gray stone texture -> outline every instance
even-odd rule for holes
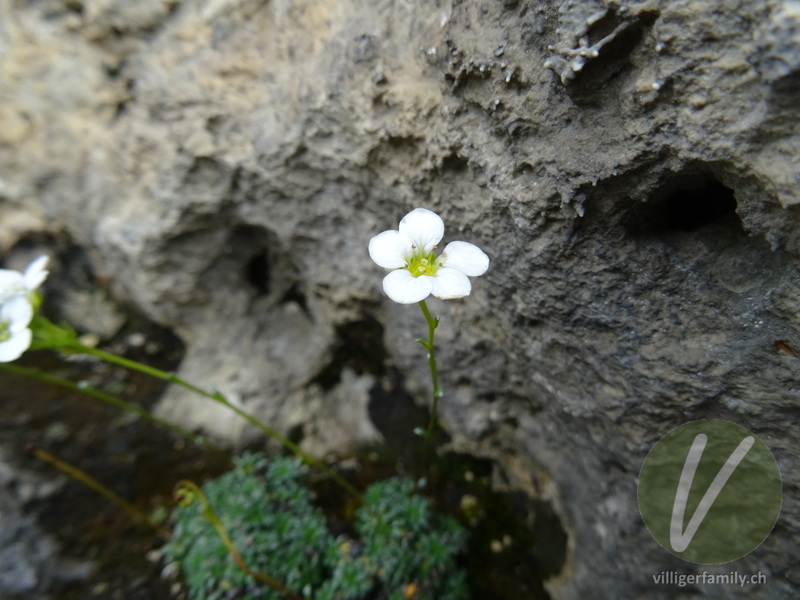
[[[443,216],[447,238],[475,242],[493,259],[468,299],[430,304],[442,320],[437,339],[444,394],[440,417],[456,448],[498,460],[498,480],[553,502],[570,537],[567,565],[548,586],[554,598],[795,598],[800,580],[796,545],[800,530],[797,469],[800,353],[800,234],[800,2],[755,0],[543,1],[301,0],[107,1],[0,1],[0,249],[6,251],[32,231],[66,234],[91,253],[97,274],[112,296],[175,330],[187,346],[181,376],[221,390],[281,431],[303,429],[305,446],[318,453],[340,451],[378,435],[366,417],[370,394],[388,386],[389,370],[402,372],[404,388],[425,404],[430,384],[424,357],[414,338],[426,332],[418,307],[394,305],[380,291],[382,272],[367,257],[367,241],[419,205]],[[670,567],[689,573],[706,569],[674,559],[648,535],[636,507],[636,477],[646,453],[661,435],[687,421],[702,418],[729,419],[750,429],[772,449],[784,475],[784,508],[773,535],[745,560],[708,570],[767,574],[768,586],[654,586],[652,576]],[[174,389],[161,402],[160,413],[239,444],[255,435],[231,414]]]
[[[29,472],[24,471],[7,461],[6,454],[0,447],[0,598],[7,599],[46,600],[50,597],[45,592],[51,588],[55,582],[66,582],[88,578],[92,570],[91,563],[63,559],[58,556],[58,544],[55,539],[39,527],[30,516],[31,506],[46,501],[54,495],[63,482],[62,478],[46,480]]]

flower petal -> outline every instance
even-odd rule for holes
[[[33,316],[33,309],[31,304],[25,296],[17,295],[5,301],[0,307],[0,322],[4,322],[8,324],[9,331],[14,332],[19,331],[27,327]]]
[[[409,304],[418,302],[425,299],[430,295],[435,278],[427,276],[413,277],[410,272],[404,269],[398,269],[388,274],[383,280],[383,288],[386,294],[394,301],[403,304]]]
[[[471,291],[471,284],[467,276],[462,272],[454,268],[442,267],[437,272],[435,277],[433,277],[433,286],[432,291],[433,295],[441,299],[451,299],[464,297],[469,295]]]
[[[413,253],[411,246],[412,242],[405,234],[392,230],[381,232],[369,241],[369,252],[370,256],[375,263],[384,268],[393,269],[404,267],[407,261],[406,256]]]
[[[39,287],[46,278],[49,272],[45,268],[49,260],[49,256],[43,255],[34,260],[28,265],[23,274],[24,285],[27,289],[32,291]]]
[[[478,247],[470,243],[459,241],[448,243],[438,261],[441,262],[444,266],[455,269],[469,276],[479,276],[485,273],[489,266],[489,257]]]
[[[14,270],[0,269],[0,302],[4,298],[21,292],[25,292],[25,286],[22,274]]]
[[[20,357],[25,350],[27,350],[30,345],[32,337],[32,333],[30,329],[25,328],[13,334],[7,341],[0,343],[0,362],[9,362],[15,360]]]
[[[429,210],[422,208],[416,208],[402,219],[399,225],[399,231],[407,235],[408,237],[421,253],[426,254],[432,252],[434,246],[440,242],[444,234],[444,224],[441,218],[435,213]]]

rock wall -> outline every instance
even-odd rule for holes
[[[40,232],[68,236],[91,253],[98,280],[118,302],[135,307],[176,332],[187,346],[181,376],[217,387],[279,429],[294,432],[313,453],[339,449],[380,435],[368,418],[370,407],[400,388],[423,402],[428,398],[428,371],[414,338],[425,331],[416,307],[393,305],[380,290],[381,273],[366,254],[367,241],[418,205],[435,210],[446,220],[446,238],[476,242],[493,261],[467,300],[431,303],[443,320],[438,333],[443,384],[442,421],[456,448],[497,459],[505,484],[553,501],[570,536],[568,563],[549,588],[554,598],[676,597],[671,589],[654,587],[652,577],[666,568],[693,570],[658,547],[643,526],[636,504],[637,471],[651,445],[672,427],[701,417],[732,420],[756,432],[774,452],[784,475],[784,508],[775,532],[736,569],[768,573],[770,598],[789,598],[800,581],[793,540],[800,534],[796,429],[800,339],[798,107],[800,103],[800,3],[793,1],[677,0],[622,3],[602,0],[437,2],[377,0],[15,1],[0,2],[0,248],[9,256]],[[161,413],[240,444],[254,435],[232,416],[173,390],[162,402]],[[763,588],[683,587],[681,597],[762,597]]]

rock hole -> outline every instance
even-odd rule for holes
[[[631,69],[632,63],[636,60],[631,57],[641,48],[644,37],[658,17],[658,12],[642,12],[634,20],[630,20],[614,11],[610,10],[605,15],[593,24],[587,33],[589,46],[595,48],[599,53],[598,57],[588,61],[576,79],[571,91],[575,100],[583,103],[598,104],[603,102],[608,93],[603,87],[621,74]]]
[[[675,191],[667,200],[664,226],[669,230],[693,231],[707,225],[720,220],[729,215],[735,215],[736,207],[736,202],[732,191],[716,181],[707,181],[697,190],[688,189]]]
[[[267,295],[270,290],[270,280],[269,255],[267,249],[264,248],[249,258],[242,271],[243,279],[260,295]]]
[[[395,369],[389,369],[387,375],[370,390],[370,399],[368,405],[368,412],[370,420],[381,433],[386,447],[390,454],[412,462],[423,459],[423,446],[420,439],[412,433],[416,427],[426,427],[429,420],[429,411],[424,407],[416,404],[413,398],[405,389],[402,375]],[[442,443],[441,431],[438,431],[435,442]]]
[[[205,126],[206,130],[210,133],[215,134],[219,133],[222,126],[225,122],[225,120],[222,115],[215,115],[210,117],[206,121]]]
[[[76,14],[81,15],[84,13],[84,3],[80,1],[68,0],[65,4],[65,8],[69,11]]]
[[[622,21],[614,10],[608,10],[604,16],[594,22],[588,32],[588,46],[593,46],[614,32],[622,23]]]
[[[293,302],[299,306],[307,315],[311,316],[307,303],[306,297],[300,288],[299,284],[294,284],[289,288],[281,298],[280,302],[284,304]]]
[[[712,224],[730,222],[734,228],[743,229],[736,213],[737,205],[733,191],[708,174],[685,174],[673,178],[656,191],[648,202],[631,216],[630,227],[635,232],[662,234],[673,232],[692,232]]]
[[[456,173],[467,171],[468,163],[467,159],[460,156],[454,152],[453,152],[443,158],[441,168],[442,172],[449,171]]]
[[[228,187],[230,180],[230,170],[223,164],[215,159],[204,157],[196,157],[186,173],[184,179],[184,185],[190,189],[185,192],[191,195],[191,190],[196,189],[201,190],[207,194],[209,189],[214,189]]]
[[[644,28],[640,26],[632,26],[627,29],[616,34],[614,38],[605,44],[600,50],[599,57],[588,62],[579,77],[580,83],[579,92],[594,99],[602,90],[594,89],[610,81],[631,66],[630,57],[641,43],[644,35]]]
[[[544,323],[540,318],[533,317],[519,313],[514,314],[514,321],[516,325],[520,327],[533,329],[534,328],[541,327]]]
[[[337,341],[332,351],[330,361],[317,375],[312,382],[318,384],[325,390],[329,390],[339,383],[342,370],[347,366],[358,374],[370,374],[379,375],[383,373],[385,361],[387,354],[382,342],[383,336],[383,328],[379,322],[370,316],[364,316],[361,320],[345,323],[336,327],[336,335]]]
[[[305,437],[304,426],[303,424],[299,424],[290,428],[287,433],[287,437],[292,444],[300,445]]]

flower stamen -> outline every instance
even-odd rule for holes
[[[434,276],[438,270],[438,266],[435,258],[432,253],[429,255],[417,255],[410,258],[407,268],[413,277],[428,276]]]

